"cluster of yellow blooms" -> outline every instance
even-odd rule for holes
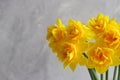
[[[113,19],[109,19],[109,17],[102,14],[97,14],[99,15],[95,18],[91,18],[88,22],[87,24],[83,24],[83,23],[79,21],[71,20],[68,21],[68,25],[66,26],[62,23],[60,19],[57,20],[57,24],[48,27],[47,40],[49,41],[49,45],[53,52],[57,55],[59,61],[60,60],[64,64],[64,68],[70,67],[73,72],[78,64],[81,66],[85,66],[88,68],[93,68],[98,72],[102,74],[103,73],[107,71],[110,66],[115,66],[120,65],[120,24],[115,21],[117,20]]]

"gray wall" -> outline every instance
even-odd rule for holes
[[[120,1],[118,0],[0,0],[0,80],[90,80],[89,77],[88,71],[87,71],[86,67],[82,67],[78,66],[75,72],[73,73],[69,68],[65,70],[63,69],[63,65],[57,60],[56,55],[52,54],[52,50],[48,47],[48,43],[46,40],[47,27],[48,25],[52,25],[57,22],[56,21],[57,18],[61,18],[65,25],[69,19],[81,20],[82,22],[86,23],[89,18],[94,16],[95,17],[98,13],[102,12],[103,14],[107,14],[111,17],[116,17],[119,22],[120,22]]]

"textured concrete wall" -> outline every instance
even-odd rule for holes
[[[77,67],[76,71],[73,73],[69,68],[66,70],[63,69],[63,65],[57,60],[56,56],[52,53],[50,48],[48,48],[48,44],[46,40],[47,26],[55,23],[57,18],[61,18],[65,25],[66,24],[67,24],[68,19],[72,18],[77,20],[81,20],[82,22],[86,22],[89,18],[95,16],[99,13],[102,12],[102,13],[110,15],[110,17],[116,17],[119,22],[120,22],[120,1],[118,0],[0,0],[0,80],[90,80],[89,75],[86,68],[84,67]]]

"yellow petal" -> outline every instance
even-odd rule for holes
[[[101,74],[102,74],[108,70],[109,66],[110,65],[105,65],[103,66],[99,66],[95,67],[95,70]]]
[[[71,70],[74,72],[78,63],[76,60],[75,62],[71,63],[70,66]]]

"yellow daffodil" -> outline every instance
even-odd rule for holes
[[[103,36],[104,44],[108,47],[114,48],[118,48],[120,44],[120,33],[116,31],[111,31],[113,30],[109,31],[103,34]]]
[[[58,23],[53,26],[49,26],[48,29],[47,37],[46,37],[49,42],[49,46],[52,48],[53,52],[57,52],[57,50],[59,50],[58,46],[62,40],[63,42],[66,36],[66,32],[65,27],[62,23],[60,19],[58,19],[57,22]]]
[[[86,38],[86,40],[88,40],[93,39],[93,38],[95,35],[87,26],[79,21],[71,20],[69,20],[67,28],[68,38],[68,39],[72,40],[76,40],[84,38]]]
[[[61,45],[60,48],[59,52],[58,52],[57,56],[60,61],[64,63],[64,68],[67,68],[69,65],[72,70],[73,71],[74,71],[78,63],[78,61],[77,56],[78,58],[77,53],[76,45],[75,45],[71,43],[65,42],[61,44],[59,45]]]
[[[95,68],[97,72],[101,73],[101,74],[107,71],[108,67],[112,64],[112,56],[114,52],[112,49],[108,48],[103,48],[98,46],[94,46],[96,47],[93,47],[89,50],[88,50],[87,54],[89,58],[88,57],[89,60],[87,66],[89,68]]]
[[[99,35],[100,36],[96,39],[97,41],[96,45],[97,44],[102,45],[102,46],[114,49],[118,49],[120,46],[120,34],[119,30],[115,29],[110,29],[109,31],[109,29],[105,31],[104,30],[103,34]]]
[[[109,21],[109,17],[107,16],[102,15],[104,14],[97,14],[99,15],[95,18],[91,18],[88,22],[88,27],[96,33],[100,33],[105,30],[106,26],[107,25]]]
[[[78,21],[73,20],[69,20],[67,28],[68,38],[71,40],[73,40],[83,37],[85,33],[83,28],[85,25]]]

